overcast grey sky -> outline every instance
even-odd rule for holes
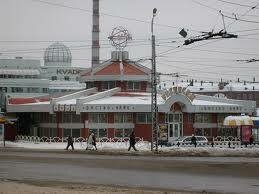
[[[249,59],[259,59],[259,6],[253,9],[250,8],[258,4],[259,0],[225,0],[231,3],[216,0],[100,0],[100,18],[101,60],[110,58],[110,53],[113,49],[107,38],[114,27],[123,26],[129,30],[132,35],[133,39],[126,49],[130,52],[130,57],[136,59],[150,58],[151,53],[150,32],[150,23],[152,16],[152,10],[155,6],[158,10],[155,23],[154,29],[157,41],[157,67],[158,71],[166,73],[178,72],[189,76],[184,79],[192,78],[204,80],[217,80],[221,79],[236,80],[238,76],[243,80],[252,80],[254,76],[259,82],[259,62],[248,63],[235,61]],[[42,59],[45,48],[54,41],[61,41],[71,48],[74,66],[90,67],[91,51],[92,10],[92,0],[0,0],[0,21],[1,25],[0,36],[0,48],[1,58],[20,56],[28,58]],[[229,39],[213,40],[197,42],[187,46],[182,46],[184,39],[177,33],[183,28],[188,29],[188,37],[200,35],[202,31],[212,31],[217,32],[223,28],[222,19],[217,10],[222,10],[225,15],[233,17],[232,13],[236,14],[238,19],[249,20],[245,22],[225,18],[228,33],[233,33],[240,36],[236,39]],[[65,7],[52,5],[44,2],[49,2],[67,6]],[[150,61],[144,61],[143,65],[150,66]]]

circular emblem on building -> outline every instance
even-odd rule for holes
[[[110,41],[112,46],[113,46],[117,49],[121,50],[126,47],[129,40],[132,40],[131,34],[128,31],[128,30],[121,26],[114,28],[111,33],[109,37],[108,37]]]

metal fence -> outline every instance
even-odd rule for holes
[[[229,137],[216,136],[218,137],[213,137],[213,138],[212,142],[206,143],[199,143],[199,142],[195,145],[191,143],[185,143],[179,142],[169,143],[169,146],[180,147],[215,147],[226,148],[224,147],[233,148],[238,148],[251,147],[255,147],[259,148],[259,142],[254,142],[250,144],[251,143],[245,142],[247,143],[242,142],[240,138],[239,137],[227,136]]]
[[[16,142],[17,141],[30,142],[50,142],[54,143],[61,142],[67,142],[67,137],[61,137],[63,138],[57,137],[50,137],[42,136],[44,137],[32,136],[21,136],[19,135],[15,137]],[[104,143],[104,142],[107,143],[126,143],[130,140],[129,139],[128,137],[124,138],[110,138],[105,137],[101,138],[97,138],[97,142]],[[87,138],[81,137],[77,137],[79,138],[73,138],[73,140],[75,143],[78,142],[87,142]],[[139,137],[136,137],[136,143],[139,143],[144,141],[143,138]]]

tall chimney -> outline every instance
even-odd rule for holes
[[[93,8],[92,27],[92,68],[93,68],[99,65],[99,51],[100,53],[99,34],[100,30],[99,29],[99,0],[93,0]]]

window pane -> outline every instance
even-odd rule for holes
[[[202,114],[195,114],[195,122],[200,123],[202,123]]]
[[[174,122],[180,122],[180,114],[174,114]]]
[[[129,81],[128,84],[128,88],[129,90],[133,90],[133,82]]]
[[[136,89],[140,89],[140,83],[138,82],[134,82],[134,87],[135,91]]]
[[[75,113],[73,113],[72,116],[72,122],[76,122],[79,123],[81,119],[80,120],[80,115],[78,115]]]
[[[173,114],[169,114],[168,117],[168,122],[173,122]]]
[[[130,137],[130,135],[133,130],[134,129],[124,129],[124,137]]]
[[[63,129],[63,137],[67,137],[67,136],[71,135],[71,129]]]
[[[50,128],[50,137],[56,137],[57,135],[57,129],[55,128]]]
[[[128,123],[133,122],[132,115],[131,113],[124,113],[124,122]]]
[[[146,114],[144,113],[137,113],[137,122],[140,123],[146,123]]]
[[[115,129],[115,137],[122,138],[123,136],[123,129]]]
[[[79,136],[80,138],[80,129],[72,129],[72,137],[78,138]]]
[[[114,116],[114,122],[117,123],[122,123],[123,121],[123,114],[119,113],[116,113]]]
[[[98,114],[96,113],[90,113],[89,116],[89,122],[94,123],[98,123]]]
[[[105,113],[100,113],[99,116],[99,123],[107,123],[107,114]]]
[[[152,123],[152,114],[150,113],[146,113],[147,120],[146,123]]]
[[[99,138],[107,137],[107,129],[99,129]]]
[[[212,136],[211,131],[212,131],[211,128],[205,128],[204,130],[204,134],[202,135],[210,137]]]
[[[198,136],[203,136],[203,130],[201,129],[195,129],[195,134]]]
[[[71,118],[71,114],[69,113],[63,113],[63,123],[70,123],[72,121]]]

